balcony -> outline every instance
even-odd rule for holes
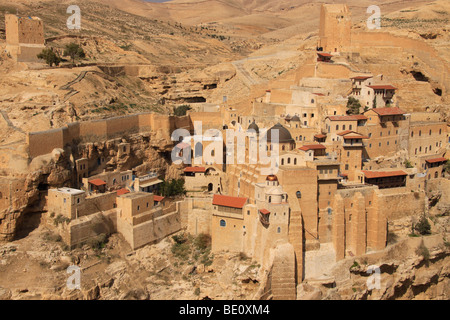
[[[347,147],[361,147],[359,148],[365,147],[365,144],[361,141],[358,142],[353,140],[344,140],[343,146],[344,148]]]

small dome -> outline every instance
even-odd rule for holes
[[[289,114],[285,116],[285,120],[289,121],[290,119],[291,121],[291,116]]]
[[[279,141],[277,142],[282,143],[295,143],[289,131],[279,123],[277,124],[267,131],[267,136],[266,134],[267,139],[267,142],[272,142],[272,139],[271,134],[272,130],[278,130],[279,136],[278,135]]]
[[[296,115],[294,115],[291,119],[291,121],[295,121],[300,122],[300,118]]]
[[[272,174],[272,175],[267,176],[266,181],[278,181],[278,180],[277,176]]]
[[[256,133],[259,133],[259,128],[257,124],[256,124],[254,120],[249,126],[248,129],[249,130],[253,129]]]

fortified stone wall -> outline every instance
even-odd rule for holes
[[[212,211],[213,211],[212,200],[211,198],[187,198],[184,202],[184,207],[181,211],[187,216],[183,221],[183,227],[185,227],[187,232],[193,235],[197,235],[202,233],[206,234],[211,235]]]
[[[63,148],[68,144],[75,142],[93,142],[117,138],[127,134],[139,133],[162,130],[169,136],[176,128],[190,128],[190,119],[188,116],[182,117],[177,117],[150,113],[148,114],[139,114],[100,120],[73,123],[61,128],[39,132],[32,132],[27,134],[26,142],[29,148],[29,155],[31,158],[50,153],[56,148]]]
[[[85,243],[101,234],[109,235],[114,232],[114,222],[116,215],[114,210],[103,215],[102,213],[98,213],[78,219],[71,221],[68,225],[66,224],[60,225],[60,234],[66,244],[72,248],[78,245]]]
[[[394,189],[389,189],[379,190],[379,210],[385,214],[388,220],[394,220],[423,213],[425,208],[425,194],[422,192],[413,192],[405,188],[396,188]]]
[[[442,94],[444,97],[446,90],[450,89],[449,69],[441,58],[436,50],[424,42],[419,40],[393,35],[389,33],[375,31],[377,32],[352,32],[352,48],[358,50],[364,50],[366,47],[373,51],[373,47],[400,47],[404,50],[412,53],[423,61],[430,67],[426,69],[428,74],[433,80],[438,82],[445,87],[442,88],[443,93]]]

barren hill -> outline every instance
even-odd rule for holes
[[[1,143],[13,141],[24,135],[19,130],[43,130],[60,126],[67,122],[143,111],[170,112],[173,105],[196,102],[221,103],[223,96],[228,96],[228,102],[245,109],[251,100],[279,80],[291,79],[313,56],[318,39],[319,13],[322,2],[316,1],[235,0],[231,1],[207,0],[178,0],[162,3],[152,3],[136,0],[40,0],[22,0],[12,3],[7,0],[0,0],[0,47],[2,44],[4,12],[40,16],[44,21],[47,46],[61,49],[69,42],[78,42],[87,53],[83,68],[48,68],[43,65],[35,66],[14,65],[5,55],[0,62],[1,85],[0,89],[2,110],[6,117],[0,118],[0,125],[9,128]],[[449,36],[448,20],[450,9],[447,1],[383,1],[378,1],[382,15],[383,32],[418,40],[427,44],[441,56],[433,60],[447,68]],[[400,87],[399,97],[403,105],[419,110],[428,107],[445,113],[447,95],[442,96],[433,91],[444,85],[427,78],[432,66],[423,61],[405,61],[404,53],[395,54],[387,48],[388,55],[375,53],[352,62],[355,67],[375,73],[385,73],[389,80]],[[371,1],[346,1],[350,8],[355,31],[365,30],[366,11]],[[78,32],[66,29],[67,7],[73,4],[80,5],[82,17],[82,30]],[[63,87],[77,79],[73,86]]]

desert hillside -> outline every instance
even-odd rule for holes
[[[224,96],[237,108],[248,109],[252,99],[262,94],[267,89],[291,81],[313,57],[318,39],[319,16],[321,1],[254,1],[178,0],[161,3],[152,3],[135,0],[81,0],[77,1],[25,0],[14,2],[0,0],[0,45],[4,46],[4,13],[9,12],[37,16],[43,20],[47,46],[62,51],[65,45],[75,41],[83,47],[87,55],[79,68],[61,67],[15,64],[4,53],[0,62],[1,103],[4,116],[1,124],[7,133],[2,139],[3,143],[20,140],[24,132],[59,127],[69,122],[147,111],[171,113],[173,106],[198,102],[221,103]],[[448,96],[440,94],[446,79],[437,80],[428,73],[435,67],[426,61],[405,60],[405,54],[414,56],[414,52],[385,49],[349,61],[354,69],[378,74],[384,73],[391,82],[400,87],[399,98],[404,107],[413,110],[435,110],[448,116]],[[383,32],[421,41],[438,53],[433,63],[448,70],[449,18],[450,7],[447,1],[380,1]],[[352,14],[353,29],[357,32],[366,30],[367,9],[369,1],[347,1]],[[71,31],[66,28],[67,7],[73,4],[79,5],[82,13],[82,31]]]

